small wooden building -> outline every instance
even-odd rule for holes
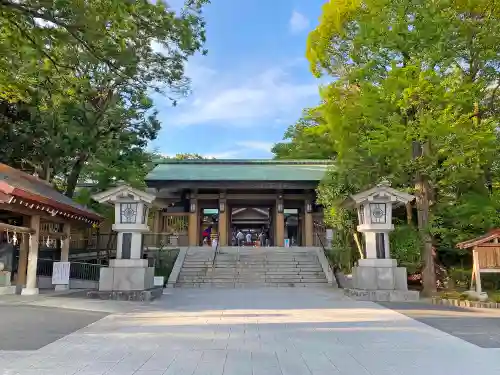
[[[101,216],[60,193],[45,181],[4,164],[0,163],[0,241],[12,244],[19,248],[19,261],[17,267],[16,282],[18,286],[24,287],[23,294],[38,294],[36,279],[39,248],[41,244],[48,244],[52,241],[60,241],[61,261],[67,261],[69,256],[69,238],[72,229],[81,229],[89,227],[103,219]]]
[[[473,288],[473,284],[475,281],[475,286],[476,292],[480,293],[482,292],[481,281],[481,273],[496,273],[500,272],[500,229],[495,229],[482,236],[456,244],[457,248],[464,249],[468,249],[472,248],[473,262],[473,267],[471,283],[471,289]]]

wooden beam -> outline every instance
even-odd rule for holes
[[[255,190],[264,189],[280,189],[284,190],[291,189],[308,189],[312,190],[316,189],[319,184],[319,181],[225,181],[222,183],[219,181],[148,181],[148,187],[167,188],[190,189],[257,189]]]
[[[164,216],[187,216],[191,213],[189,212],[170,212],[172,213],[165,212],[161,212],[161,215]]]
[[[22,205],[12,204],[0,203],[0,210],[8,211],[18,215],[31,216],[38,215],[41,219],[45,221],[65,224],[63,223],[71,222],[75,226],[88,226],[91,225],[82,220],[74,219],[67,217],[57,216],[59,215],[54,216],[45,211],[42,211],[21,206]]]
[[[481,278],[480,272],[479,255],[476,247],[473,250],[473,267],[476,278],[475,280],[476,286],[476,291],[477,293],[481,293],[482,291]]]
[[[43,219],[46,219],[53,222],[63,223],[67,220],[48,214],[48,213],[23,207],[19,205],[14,205],[10,204],[0,203],[0,209],[15,213],[16,214],[29,216],[38,215]]]
[[[20,226],[16,226],[3,223],[0,223],[0,230],[15,232],[24,233],[28,233],[32,234],[35,233],[35,230],[31,228],[27,227]]]
[[[70,236],[66,234],[61,232],[54,232],[40,231],[40,235],[51,237],[56,239],[60,239],[64,240],[68,238]]]

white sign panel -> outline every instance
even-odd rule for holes
[[[329,240],[333,240],[333,229],[326,229],[326,239]]]
[[[164,277],[162,276],[155,276],[154,279],[154,286],[159,286],[163,287],[164,283]]]
[[[67,285],[69,284],[70,272],[70,262],[55,262],[53,263],[53,267],[52,284],[55,285]]]

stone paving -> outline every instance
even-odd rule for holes
[[[339,290],[316,288],[262,288],[256,289],[175,289],[155,303],[138,307],[134,311],[112,314],[93,324],[35,351],[14,352],[0,351],[0,374],[67,375],[251,375],[413,375],[472,374],[491,375],[500,373],[500,349],[485,349],[421,323],[397,312],[373,303],[352,301],[343,296]]]
[[[37,350],[63,337],[96,321],[109,314],[95,311],[86,311],[39,306],[23,305],[0,305],[0,345],[0,351],[5,350]]]
[[[439,305],[435,305],[427,303],[383,302],[381,305],[392,309],[418,321],[462,339],[483,348],[500,348],[500,309],[488,309],[462,308],[453,306]]]

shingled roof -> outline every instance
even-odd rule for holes
[[[229,159],[185,160],[166,159],[158,162],[156,166],[146,177],[146,182],[151,181],[303,181],[318,182],[322,180],[326,172],[328,167],[333,162],[330,160],[267,160]]]
[[[89,222],[99,221],[103,218],[93,211],[77,203],[56,190],[46,182],[36,177],[11,167],[0,162],[0,188],[1,200],[9,204],[21,204],[32,209],[36,207],[53,215],[57,215],[77,220],[81,220]]]

